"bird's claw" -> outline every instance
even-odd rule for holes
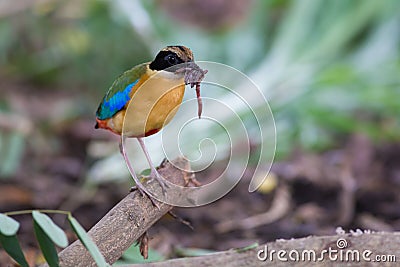
[[[155,179],[160,186],[162,190],[164,196],[166,196],[167,190],[168,187],[169,189],[169,185],[165,182],[164,181],[160,174],[156,171],[154,172],[152,171],[149,176],[143,176],[143,178],[148,179],[149,182],[153,182]]]
[[[154,198],[147,193],[145,192],[143,188],[141,188],[141,186],[136,185],[130,188],[130,192],[139,192],[142,197],[147,196],[150,200],[153,206],[154,206],[159,210],[160,210],[160,206],[159,205]]]
[[[185,186],[188,186],[190,184],[194,185],[196,187],[200,187],[202,184],[196,179],[194,174],[192,172],[191,175],[184,175]]]

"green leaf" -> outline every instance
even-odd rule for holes
[[[7,252],[9,256],[13,258],[17,263],[23,267],[29,267],[18,241],[16,235],[11,236],[7,236],[0,233],[0,242],[5,251]]]
[[[151,169],[150,168],[148,169],[143,170],[140,174],[140,176],[149,176],[151,172]]]
[[[1,233],[7,236],[12,236],[16,234],[19,228],[19,222],[18,222],[12,218],[4,214],[0,213],[0,233]]]
[[[215,251],[210,250],[195,248],[176,248],[176,254],[182,257],[195,257],[200,256],[207,255],[217,252]]]
[[[48,235],[37,222],[38,221],[34,220],[34,229],[36,237],[43,255],[47,262],[50,267],[58,267],[59,265],[59,261],[57,251],[55,246],[53,242],[49,237]]]
[[[140,249],[138,245],[132,245],[123,253],[122,258],[128,264],[142,263],[155,262],[164,260],[164,257],[159,253],[155,250],[149,248],[148,254],[148,258],[147,259],[143,259],[143,257],[140,252]]]
[[[109,266],[100,252],[97,246],[76,219],[70,215],[69,214],[68,219],[74,232],[75,232],[79,239],[89,252],[99,267],[104,267]]]
[[[49,216],[38,211],[33,211],[32,214],[34,220],[54,243],[58,246],[64,248],[68,245],[68,240],[66,235],[63,230],[54,223]]]
[[[245,247],[240,248],[236,248],[235,251],[239,253],[245,252],[249,250],[252,250],[258,247],[259,246],[257,242],[255,243],[254,243]]]
[[[18,167],[21,161],[21,159],[24,149],[25,140],[23,135],[19,133],[15,132],[14,134],[13,132],[7,137],[6,143],[7,147],[0,164],[0,177],[9,177],[14,174]]]

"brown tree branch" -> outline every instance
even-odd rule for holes
[[[246,249],[235,249],[199,257],[175,259],[157,263],[130,265],[124,266],[151,266],[155,267],[172,266],[183,267],[200,266],[287,266],[288,261],[296,266],[308,266],[312,265],[325,266],[336,266],[341,263],[353,265],[358,264],[365,266],[382,266],[382,262],[374,262],[376,255],[383,255],[387,257],[394,256],[396,261],[400,261],[400,233],[382,233],[371,233],[345,234],[333,236],[311,237],[271,242],[254,248]],[[97,245],[107,262],[111,264],[121,257],[124,251],[130,246],[148,229],[173,207],[163,203],[159,204],[159,209],[153,206],[150,200],[137,193],[131,193],[106,214],[88,233]],[[76,241],[59,253],[60,266],[95,266],[93,259],[83,246],[80,241]],[[158,170],[162,175],[171,182],[180,185],[184,185],[187,173],[175,168],[173,164],[183,169],[188,169],[188,161],[179,158],[172,163],[167,163]],[[305,251],[314,251],[316,256],[315,260],[291,260],[289,252],[293,258]],[[342,257],[355,257],[353,252],[358,251],[360,259],[348,258],[339,258],[332,260],[328,253],[329,249],[333,250],[333,257],[341,257],[339,251],[344,252]],[[342,251],[336,246],[338,238],[345,238],[347,245]],[[361,258],[366,250],[372,251],[367,256],[371,261]],[[323,260],[318,260],[323,250],[326,250]],[[396,262],[387,262],[385,266],[394,266]],[[262,257],[268,256],[263,262],[258,258],[258,254]],[[278,254],[285,252],[279,256],[289,261],[278,260]],[[266,254],[258,252],[267,249]],[[352,253],[346,254],[346,250]]]
[[[198,257],[176,259],[160,262],[144,264],[122,265],[125,267],[165,267],[169,266],[180,267],[193,267],[226,266],[231,267],[254,266],[293,266],[397,266],[400,259],[400,232],[389,233],[385,232],[377,233],[349,234],[330,236],[313,236],[304,238],[271,242],[251,249],[233,249],[226,251]],[[343,238],[347,243],[347,247],[338,250],[337,242],[339,238]],[[378,262],[374,256],[384,255],[386,262],[382,261]],[[308,252],[315,251],[315,261],[310,253],[311,260],[308,260]],[[268,255],[265,260],[258,259],[259,250],[267,251],[266,255],[263,251],[259,256],[262,258]],[[302,260],[302,251],[307,251],[304,255],[304,260]],[[278,253],[281,253],[281,261],[278,257]],[[331,258],[329,255],[329,248],[331,248]],[[323,254],[321,254],[323,250],[327,251]],[[298,256],[298,260],[292,260]],[[396,258],[390,258],[392,254]],[[286,253],[279,252],[281,250]],[[357,254],[359,255],[358,261]]]
[[[159,203],[159,209],[152,204],[148,197],[143,197],[137,192],[133,192],[128,195],[109,211],[88,233],[96,244],[105,258],[107,262],[111,264],[121,257],[124,251],[128,248],[145,232],[166,213],[172,209],[172,206],[163,203]],[[92,257],[78,239],[69,246],[59,253],[60,266],[80,266],[85,267],[92,266],[96,266]],[[172,183],[183,186],[185,182],[185,172],[173,166],[175,165],[183,169],[189,169],[189,164],[185,159],[181,159],[174,160],[172,165],[169,161],[159,168],[159,173]],[[159,186],[153,183],[148,187]]]

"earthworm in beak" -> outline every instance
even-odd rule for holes
[[[204,70],[199,67],[196,63],[192,62],[191,62],[186,65],[188,66],[176,70],[176,73],[180,73],[185,72],[185,74],[184,78],[185,84],[190,84],[191,88],[195,87],[198,103],[198,115],[199,119],[201,118],[202,110],[202,100],[200,94],[200,84],[208,70]]]

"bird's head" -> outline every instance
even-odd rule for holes
[[[172,72],[176,70],[170,67],[180,64],[184,63],[193,62],[194,59],[192,51],[188,48],[184,46],[167,46],[160,51],[156,56],[154,60],[149,65],[150,69],[159,71],[162,70],[167,70]]]

